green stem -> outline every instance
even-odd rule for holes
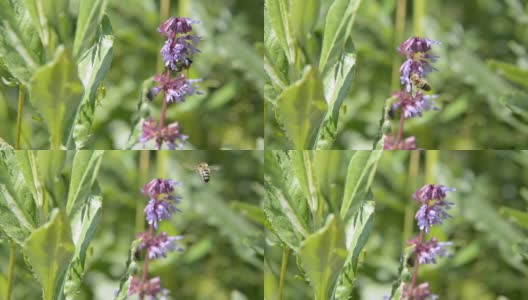
[[[407,0],[398,0],[396,10],[395,26],[394,43],[393,42],[394,49],[404,40],[405,26],[406,12],[407,4]],[[391,84],[391,90],[394,91],[398,90],[400,85],[399,73],[399,69],[402,62],[400,55],[395,54],[393,57],[392,73]]]
[[[413,5],[413,27],[414,33],[415,35],[420,37],[424,35],[423,26],[423,22],[425,14],[425,0],[414,0]]]
[[[16,253],[16,245],[14,241],[11,241],[10,257],[9,264],[8,278],[7,287],[6,300],[10,300],[13,282],[14,276],[15,259]]]
[[[278,298],[276,299],[281,300],[282,300],[283,296],[283,291],[286,274],[290,250],[287,246],[284,246],[282,259],[281,270],[279,281]]]
[[[15,149],[20,149],[21,128],[22,118],[23,109],[25,96],[25,91],[24,86],[20,85],[19,88],[18,106],[17,115],[16,136]]]

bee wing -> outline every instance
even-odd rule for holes
[[[222,168],[222,166],[218,165],[212,165],[208,167],[213,171],[220,171]]]
[[[183,167],[188,170],[195,171],[197,170],[197,166],[195,165],[186,164],[182,164]]]

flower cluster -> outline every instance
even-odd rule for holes
[[[396,92],[393,95],[394,102],[391,107],[392,112],[399,111],[401,115],[398,137],[396,141],[385,134],[384,143],[384,150],[416,150],[416,144],[402,143],[404,125],[405,119],[412,118],[421,117],[424,111],[434,110],[438,110],[433,101],[437,96],[435,95],[424,95],[423,91],[430,91],[431,88],[425,79],[428,74],[436,70],[431,64],[437,61],[438,57],[430,53],[432,45],[441,43],[425,38],[415,37],[411,37],[401,44],[397,50],[401,55],[407,58],[400,68],[400,83],[405,86],[405,90]]]
[[[168,20],[159,26],[158,31],[161,35],[167,38],[160,52],[163,58],[165,68],[164,72],[155,76],[154,79],[157,85],[148,92],[148,98],[152,100],[160,92],[164,93],[162,110],[159,124],[151,118],[144,121],[140,138],[140,142],[144,144],[151,140],[155,141],[157,150],[161,150],[163,143],[171,150],[183,148],[183,144],[188,137],[180,132],[180,128],[177,122],[172,123],[165,126],[165,120],[167,104],[184,102],[187,96],[201,93],[195,88],[195,83],[200,82],[200,79],[188,79],[182,71],[189,69],[192,63],[192,55],[200,52],[194,45],[202,38],[190,34],[193,28],[192,25],[199,22],[188,18],[173,17]]]
[[[160,277],[155,277],[151,279],[147,279],[149,260],[166,257],[168,252],[176,251],[184,251],[177,242],[183,238],[182,236],[170,236],[164,232],[156,235],[153,230],[157,228],[159,222],[164,219],[169,219],[174,212],[178,211],[176,204],[180,202],[181,197],[174,195],[174,188],[181,185],[181,183],[168,179],[153,179],[144,186],[141,190],[142,194],[150,199],[145,209],[146,220],[149,225],[148,231],[141,233],[137,236],[140,241],[138,248],[139,251],[145,251],[145,263],[142,276],[133,276],[128,294],[132,295],[137,293],[142,300],[146,295],[151,299],[165,299],[169,292],[168,290],[161,288]]]
[[[404,283],[402,294],[402,299],[416,300],[435,299],[439,297],[431,293],[429,289],[429,284],[426,282],[419,284],[416,283],[419,265],[436,263],[437,258],[448,256],[450,247],[452,246],[452,242],[439,242],[435,237],[425,241],[425,234],[429,233],[431,226],[438,224],[442,224],[445,219],[451,216],[445,211],[455,204],[445,201],[446,193],[451,192],[456,190],[442,185],[429,184],[424,186],[414,193],[413,197],[421,206],[415,216],[421,233],[407,241],[409,245],[413,246],[413,252],[415,259],[414,270],[411,283]]]

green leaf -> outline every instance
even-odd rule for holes
[[[357,273],[358,263],[360,254],[367,242],[369,236],[372,229],[375,205],[375,201],[364,201],[353,217],[347,223],[345,228],[346,234],[346,246],[348,253],[347,259],[344,266],[343,271],[340,276],[336,288],[335,298],[341,300],[346,300],[351,298]],[[369,199],[372,199],[372,193],[370,195]]]
[[[327,111],[327,104],[324,97],[322,85],[316,70],[311,67],[307,67],[302,78],[298,81],[284,90],[279,97],[276,109],[277,119],[279,120],[287,134],[294,144],[297,149],[314,149],[319,130]]]
[[[21,245],[28,236],[38,225],[37,212],[34,200],[32,194],[25,181],[19,165],[14,151],[5,151],[0,152],[0,227],[9,237]]]
[[[264,212],[274,231],[281,240],[291,248],[297,251],[303,238],[309,235],[310,214],[307,203],[302,190],[296,177],[286,152],[280,151],[265,151],[265,175],[264,179],[265,187]]]
[[[356,151],[349,163],[348,168],[342,204],[340,212],[341,217],[345,219],[350,212],[354,213],[357,207],[365,197],[367,192],[370,188],[376,172],[377,164],[381,156],[382,152],[381,150],[375,150],[371,151]]]
[[[64,288],[66,299],[71,300],[77,299],[77,295],[81,286],[85,270],[85,265],[86,253],[90,243],[94,236],[101,217],[102,199],[102,194],[98,186],[96,184],[93,192],[88,197],[84,205],[71,216],[72,237],[75,248],[75,253],[66,277]]]
[[[80,0],[79,7],[79,12],[77,21],[75,37],[73,47],[73,54],[76,58],[86,51],[92,43],[95,37],[97,29],[103,17],[106,6],[106,0]]]
[[[111,64],[114,39],[109,19],[106,15],[102,21],[100,28],[98,40],[79,60],[79,75],[84,87],[84,91],[73,129],[73,136],[77,149],[83,148],[87,142],[90,136],[96,104],[96,99],[97,91],[108,71]]]
[[[351,39],[347,38],[344,50],[342,52],[341,56],[327,72],[323,73],[323,78],[325,97],[332,111],[332,115],[333,119],[337,120],[339,115],[340,108],[351,87],[355,72],[356,58],[356,54],[354,46]]]
[[[303,45],[316,24],[318,19],[320,6],[321,5],[320,0],[290,0],[290,6],[292,9],[290,10],[291,22],[291,30],[294,37]]]
[[[500,207],[499,212],[502,216],[507,217],[511,219],[517,224],[522,227],[526,229],[528,229],[528,213],[518,210],[506,207]]]
[[[294,150],[288,152],[291,159],[291,163],[292,167],[306,198],[313,215],[317,211],[320,204],[319,202],[316,185],[314,177],[311,159],[311,155],[310,151],[300,151]]]
[[[141,239],[136,239],[131,244],[129,255],[126,264],[126,270],[124,274],[121,279],[119,289],[116,295],[115,300],[124,300],[128,299],[128,293],[131,283],[132,279],[134,275],[137,271],[137,264],[135,260],[135,254],[137,249],[141,242]]]
[[[42,210],[44,205],[44,195],[43,184],[41,181],[36,157],[34,151],[16,151],[16,155],[20,168],[21,173],[22,173],[24,178],[27,185],[31,191],[36,204],[38,210]]]
[[[528,93],[520,92],[512,92],[508,93],[501,98],[501,102],[507,107],[514,113],[520,116],[528,122]]]
[[[50,300],[60,299],[62,292],[62,287],[65,275],[71,260],[74,254],[74,245],[72,241],[71,234],[70,225],[64,212],[55,209],[52,213],[50,221],[41,227],[32,232],[25,244],[25,252],[34,274],[41,284],[43,289],[43,300]]]
[[[104,153],[102,150],[90,151],[82,150],[84,151],[77,151],[73,160],[73,165],[66,207],[66,211],[69,216],[76,213],[87,201],[87,196],[91,191],[98,174],[99,167]]]
[[[324,227],[306,238],[301,245],[299,253],[303,268],[307,275],[314,290],[315,300],[324,300],[331,299],[332,292],[342,267],[346,259],[345,236],[343,228],[333,214],[329,216]]]
[[[331,211],[336,213],[339,212],[339,206],[342,200],[342,189],[338,187],[338,181],[346,166],[345,162],[348,162],[350,157],[354,151],[314,151],[314,170],[317,183],[317,188],[322,197],[326,199],[330,207]]]
[[[498,71],[499,74],[505,77],[509,80],[525,87],[528,88],[528,70],[524,70],[512,64],[495,60],[486,61],[490,67],[494,70]]]
[[[10,73],[20,82],[27,86],[33,73],[40,64],[39,58],[41,50],[41,46],[37,31],[31,20],[30,16],[22,0],[0,1],[0,57]]]
[[[336,61],[342,57],[342,53],[345,47],[345,42],[347,42],[352,30],[354,19],[361,0],[335,0],[328,10],[324,32],[323,41],[319,65],[319,68],[323,74],[326,73],[326,69],[334,65]]]
[[[56,0],[52,1],[46,0],[24,0],[28,11],[39,34],[40,37],[45,49],[53,50],[49,48],[54,31],[49,30],[53,27],[59,32],[60,28],[59,27],[60,21],[65,20],[68,6],[68,0]]]
[[[70,130],[73,124],[76,111],[81,99],[81,95],[83,91],[82,84],[78,77],[77,67],[72,61],[70,56],[63,47],[59,47],[53,61],[37,70],[30,83],[30,100],[32,104],[42,116],[47,127],[50,133],[50,139],[51,149],[57,150],[64,148],[65,144],[70,138]]]
[[[327,113],[327,114],[321,126],[321,128],[318,134],[317,142],[316,146],[316,150],[331,150],[335,141],[337,134],[337,124],[336,119],[333,118],[332,115]]]
[[[268,16],[274,32],[280,42],[281,45],[288,58],[289,62],[292,63],[295,61],[295,47],[293,38],[291,30],[290,20],[288,14],[288,0],[268,0],[264,3],[268,13],[266,16]]]

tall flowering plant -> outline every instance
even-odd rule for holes
[[[141,191],[149,200],[144,210],[147,222],[149,226],[148,230],[137,235],[140,242],[137,250],[145,252],[145,258],[142,273],[133,277],[128,291],[128,295],[138,294],[141,300],[148,296],[150,300],[161,299],[165,299],[169,292],[161,287],[161,282],[159,277],[148,278],[148,274],[149,264],[151,260],[166,257],[168,252],[177,250],[182,251],[177,241],[181,240],[183,236],[169,236],[164,232],[155,235],[155,231],[160,221],[171,218],[172,214],[179,211],[176,206],[181,200],[181,197],[174,195],[174,188],[181,185],[181,183],[168,179],[153,179],[144,186]]]
[[[437,70],[431,64],[437,61],[438,57],[430,53],[432,46],[441,43],[426,38],[416,37],[411,37],[401,44],[397,49],[400,55],[404,56],[406,59],[400,68],[400,82],[404,86],[404,90],[393,93],[393,102],[389,109],[389,113],[393,115],[396,111],[400,113],[400,122],[398,132],[395,138],[390,132],[384,136],[383,147],[386,150],[417,150],[416,140],[413,136],[406,138],[403,137],[405,119],[421,117],[424,111],[434,110],[438,110],[434,103],[435,95],[425,95],[424,91],[432,90],[425,79],[430,72]]]
[[[200,79],[188,79],[184,72],[191,67],[193,54],[200,52],[194,45],[202,38],[189,33],[193,30],[192,25],[199,22],[188,18],[177,17],[173,17],[168,20],[159,26],[158,32],[167,39],[162,47],[161,52],[165,68],[164,72],[155,76],[154,79],[158,85],[151,89],[148,94],[148,98],[152,100],[158,93],[163,93],[163,101],[161,115],[159,121],[149,118],[142,124],[142,133],[140,137],[140,142],[144,144],[151,140],[155,140],[156,148],[159,151],[165,143],[170,150],[181,149],[188,136],[181,133],[180,127],[178,121],[166,125],[166,114],[168,103],[174,104],[184,102],[187,96],[199,93],[196,89],[195,83],[201,81]]]
[[[445,200],[446,193],[454,191],[456,189],[446,187],[442,185],[428,184],[419,189],[413,196],[414,200],[418,202],[420,206],[415,216],[420,232],[418,236],[412,238],[408,241],[408,245],[412,247],[413,251],[412,253],[414,260],[414,268],[411,281],[403,284],[401,295],[401,299],[415,300],[436,299],[439,297],[432,293],[427,282],[418,283],[417,277],[420,265],[436,263],[438,257],[444,257],[449,255],[449,249],[452,244],[451,242],[439,242],[435,237],[427,239],[425,235],[429,233],[431,226],[442,224],[444,220],[450,217],[447,212],[454,204]]]

